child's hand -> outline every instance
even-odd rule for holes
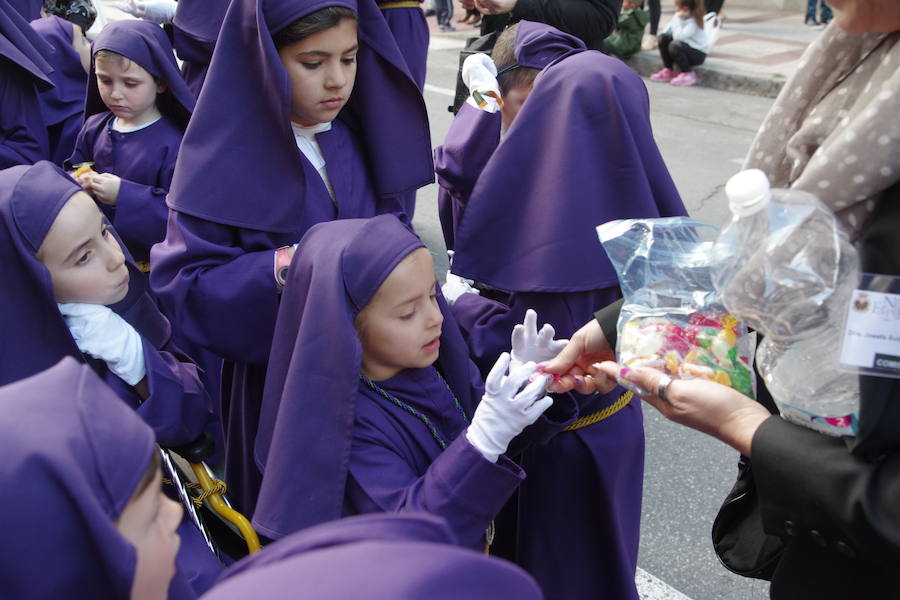
[[[84,176],[91,176],[91,181],[90,188],[97,200],[105,204],[113,206],[117,204],[121,183],[121,178],[115,175],[108,173],[95,173]]]
[[[539,363],[553,359],[568,345],[569,339],[555,340],[555,329],[549,324],[544,324],[540,331],[537,330],[537,313],[532,309],[527,309],[523,324],[518,324],[514,327],[511,338],[511,354],[510,371],[517,369],[520,365],[529,362]]]

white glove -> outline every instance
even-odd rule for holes
[[[520,365],[527,362],[539,363],[553,359],[568,345],[569,340],[554,340],[555,330],[550,324],[544,324],[539,333],[536,328],[537,314],[533,309],[528,309],[522,324],[515,325],[511,337],[511,354],[510,371],[515,370]]]
[[[146,373],[141,336],[132,326],[116,313],[107,307],[99,304],[71,303],[61,303],[58,307],[77,345],[82,352],[91,356],[105,361],[112,372],[128,383],[133,386],[142,380]]]
[[[466,102],[475,107],[493,114],[503,106],[498,83],[496,79],[497,69],[489,55],[482,53],[476,53],[467,57],[463,64],[461,74],[463,82],[471,92]]]
[[[460,277],[448,271],[445,282],[441,287],[441,291],[449,306],[452,306],[458,298],[467,293],[480,294],[479,290],[473,287],[474,281]]]
[[[536,363],[527,363],[510,372],[508,378],[505,374],[510,361],[510,354],[503,353],[492,368],[485,382],[485,393],[477,408],[466,433],[467,440],[490,462],[496,462],[500,455],[505,452],[511,440],[539,418],[542,413],[553,404],[552,399],[543,395],[551,377],[542,375],[537,377],[521,391],[519,390],[537,370]]]
[[[177,7],[177,2],[174,0],[124,0],[115,4],[116,8],[141,19],[160,24],[168,24],[173,22]]]

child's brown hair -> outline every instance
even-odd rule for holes
[[[676,8],[687,8],[697,24],[701,29],[704,27],[704,17],[705,13],[704,0],[675,0],[674,5],[675,3]]]

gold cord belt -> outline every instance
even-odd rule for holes
[[[563,429],[563,431],[572,431],[589,426],[606,419],[615,414],[631,402],[634,394],[630,391],[626,391],[620,396],[616,402],[594,413],[578,419],[568,426]]]
[[[389,9],[400,8],[419,8],[421,3],[417,0],[404,0],[400,1],[385,2],[378,3],[378,7],[383,10]]]
[[[140,261],[136,261],[136,263],[140,271],[144,273],[149,273],[150,271],[150,262],[148,261],[138,260]]]

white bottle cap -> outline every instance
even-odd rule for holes
[[[740,216],[750,215],[762,209],[767,205],[771,198],[770,186],[767,177],[764,172],[758,169],[749,169],[740,172],[730,178],[727,183],[725,189],[726,195],[729,201],[729,206],[733,214]]]

